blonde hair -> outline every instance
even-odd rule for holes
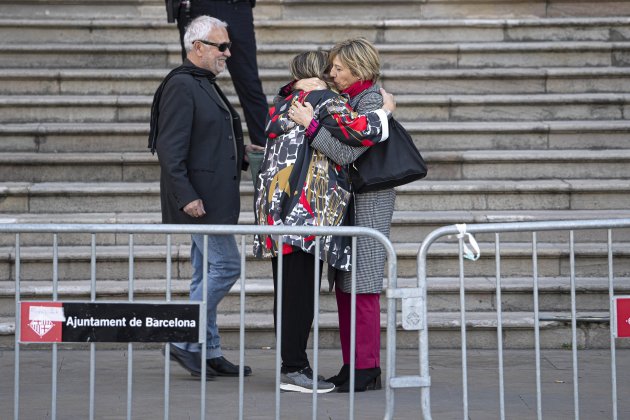
[[[297,80],[315,77],[325,81],[328,67],[328,52],[323,50],[318,50],[316,51],[310,51],[298,54],[291,61],[289,67],[290,72],[293,79]]]
[[[356,77],[364,81],[370,80],[376,82],[380,76],[380,59],[379,54],[374,45],[364,38],[355,38],[342,41],[333,46],[329,53],[329,61],[331,64],[335,57],[338,57],[343,64],[347,66],[351,73]]]

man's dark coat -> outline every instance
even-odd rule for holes
[[[223,101],[208,79],[187,74],[176,74],[166,83],[159,104],[158,136],[156,146],[161,168],[160,187],[162,215],[162,222],[172,224],[237,224],[240,209],[240,172],[243,167],[244,144],[240,117],[227,101]],[[206,213],[204,217],[196,218],[190,217],[181,209],[196,198],[202,200]],[[184,66],[195,66],[187,60]]]

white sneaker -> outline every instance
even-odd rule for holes
[[[280,389],[284,391],[307,393],[313,393],[313,373],[311,367],[306,367],[298,371],[281,374],[281,378]],[[335,385],[322,379],[318,378],[317,385],[317,393],[327,393],[332,391],[335,389]]]

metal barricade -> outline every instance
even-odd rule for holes
[[[506,419],[502,328],[503,324],[501,301],[501,253],[500,234],[508,232],[524,232],[531,233],[535,362],[536,400],[537,419],[542,419],[543,413],[542,406],[541,377],[539,291],[538,258],[538,247],[537,232],[550,231],[569,231],[569,256],[571,311],[571,340],[573,384],[573,400],[574,418],[579,420],[580,412],[577,332],[576,297],[576,274],[574,240],[574,231],[592,229],[607,229],[608,294],[610,299],[610,314],[613,314],[614,277],[613,268],[613,254],[612,229],[630,228],[630,219],[608,219],[603,220],[551,221],[535,222],[494,223],[446,226],[435,230],[426,237],[422,244],[417,257],[418,265],[418,288],[422,302],[426,302],[427,294],[427,258],[430,247],[439,239],[453,235],[457,235],[459,246],[459,292],[460,314],[463,414],[464,420],[469,418],[465,291],[464,259],[477,259],[467,247],[466,238],[471,239],[474,234],[495,234],[497,342],[499,383],[499,413],[501,419]],[[417,387],[421,387],[421,403],[424,420],[431,419],[430,383],[421,383],[420,378],[428,378],[429,370],[429,345],[428,328],[422,328],[419,335],[420,375],[416,377]],[[615,339],[611,327],[610,339],[611,367],[610,365],[612,418],[618,419]],[[422,317],[426,324],[427,308],[424,304]]]
[[[239,334],[239,419],[244,419],[244,371],[245,320],[246,236],[258,234],[326,236],[331,235],[352,237],[352,244],[355,250],[357,236],[370,237],[382,244],[388,255],[388,297],[393,298],[397,281],[397,263],[396,254],[392,244],[382,233],[371,229],[356,227],[302,227],[215,225],[164,225],[142,224],[0,224],[0,233],[15,233],[15,359],[14,382],[14,420],[20,419],[20,328],[21,234],[53,234],[52,252],[52,302],[58,301],[58,272],[59,254],[58,235],[70,233],[91,234],[90,289],[90,302],[96,302],[96,267],[97,261],[96,234],[128,234],[128,302],[136,302],[134,294],[134,234],[154,234],[166,235],[166,287],[165,302],[171,302],[172,234],[204,234],[204,257],[203,300],[200,304],[200,317],[202,360],[205,360],[207,277],[208,235],[241,235],[240,319]],[[85,417],[94,420],[95,382],[95,344],[90,342],[89,412]],[[128,345],[127,387],[127,419],[132,419],[133,383],[133,346],[131,341]],[[395,384],[392,372],[395,352],[389,348],[392,343],[388,340],[388,359],[386,389],[386,414],[393,411],[393,393],[390,381]],[[314,293],[313,377],[318,378],[318,355],[319,293]],[[52,343],[52,388],[50,418],[57,419],[57,343]],[[280,419],[281,395],[279,390],[281,334],[277,334],[276,343],[275,395],[276,419]],[[165,347],[164,377],[164,420],[169,418],[169,395],[170,383],[169,356],[170,344]],[[351,354],[354,354],[356,335],[356,274],[353,269],[352,280],[351,323]],[[282,292],[282,254],[279,254],[277,329],[281,330]],[[200,418],[205,419],[206,391],[206,369],[203,363],[200,387]],[[354,418],[354,358],[351,358],[349,406],[348,418]],[[395,334],[396,322],[396,305],[388,304],[388,335]],[[312,393],[312,419],[318,418],[317,392]],[[315,290],[319,290],[319,260],[315,259]],[[316,239],[317,247],[315,255],[319,252],[319,241]],[[354,266],[356,262],[354,254],[351,260]],[[283,249],[281,239],[279,249]]]

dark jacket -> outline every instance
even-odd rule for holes
[[[176,74],[165,85],[159,104],[158,136],[156,146],[161,169],[160,186],[162,217],[163,223],[182,224],[237,224],[240,208],[240,198],[239,194],[240,172],[243,167],[244,144],[240,118],[228,102],[223,100],[218,86],[213,86],[207,78],[186,74]],[[205,217],[193,218],[182,211],[183,207],[197,199],[202,200],[206,213]],[[195,66],[187,60],[183,66]]]

